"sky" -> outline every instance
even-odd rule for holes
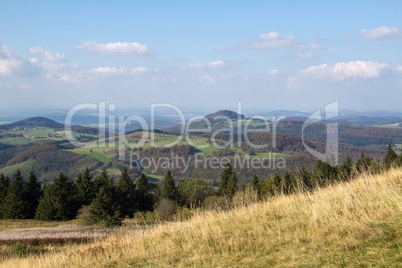
[[[169,103],[184,109],[235,109],[239,100],[244,110],[309,110],[321,108],[337,100],[340,108],[367,111],[383,110],[402,111],[402,1],[152,1],[0,1],[0,110],[24,109],[68,109],[80,103],[97,103],[101,101],[116,105],[117,109],[144,109],[155,103]]]

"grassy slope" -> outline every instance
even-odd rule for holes
[[[33,167],[35,163],[36,160],[35,159],[31,159],[22,163],[16,164],[9,166],[5,167],[2,169],[0,169],[0,173],[2,173],[10,177],[11,178],[14,173],[18,170],[24,175],[28,174]]]
[[[202,212],[188,221],[158,225],[141,235],[112,236],[91,244],[81,245],[66,245],[65,250],[19,259],[11,259],[3,263],[3,267],[29,267],[33,265],[41,267],[81,266],[85,267],[114,266],[174,267],[191,266],[202,267],[209,266],[231,267],[308,266],[368,266],[396,267],[402,264],[402,247],[401,243],[402,233],[402,170],[398,169],[381,175],[372,176],[364,175],[354,181],[318,190],[311,194],[297,194],[289,196],[281,196],[265,202],[242,206],[227,212]]]

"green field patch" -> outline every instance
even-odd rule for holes
[[[25,176],[32,170],[36,160],[32,159],[31,159],[21,163],[20,163],[5,167],[2,169],[0,169],[0,173],[2,173],[10,177],[18,170]]]
[[[150,175],[146,174],[146,176],[150,182],[154,182],[159,181],[164,179],[164,176],[160,175],[156,175],[154,174]]]
[[[394,124],[389,124],[375,125],[372,127],[385,128],[400,129],[402,128],[402,127],[399,126],[400,123],[392,123]]]
[[[120,170],[112,168],[107,168],[106,171],[109,172],[119,172]]]
[[[96,159],[100,162],[104,164],[108,162],[110,158],[110,157],[97,150],[102,148],[99,148],[96,150],[92,148],[78,148],[71,150],[67,150],[78,154],[88,155],[86,156],[92,157]]]
[[[262,158],[279,157],[287,157],[291,156],[289,154],[281,153],[257,153],[254,155],[251,156],[253,157]]]

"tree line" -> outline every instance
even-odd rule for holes
[[[252,178],[250,183],[244,187],[239,187],[237,175],[230,164],[226,165],[220,174],[219,185],[215,190],[208,181],[200,179],[189,180],[176,184],[172,173],[168,170],[162,184],[148,182],[147,176],[143,173],[135,180],[130,177],[126,168],[121,174],[117,181],[107,175],[106,169],[96,176],[90,173],[88,167],[83,174],[79,174],[74,181],[61,172],[55,180],[42,186],[32,170],[25,182],[19,170],[15,173],[11,184],[9,178],[3,174],[0,174],[0,218],[7,219],[34,219],[49,221],[55,220],[62,221],[76,218],[79,211],[85,209],[85,215],[84,220],[89,224],[100,224],[105,226],[120,225],[123,219],[133,217],[137,212],[152,211],[170,202],[175,206],[188,207],[199,207],[211,202],[217,202],[221,199],[230,200],[238,193],[248,189],[256,192],[260,199],[279,194],[290,194],[298,190],[310,191],[317,187],[322,187],[336,182],[350,180],[358,174],[367,171],[376,173],[394,166],[402,166],[402,155],[398,156],[389,143],[386,155],[382,162],[375,161],[362,153],[355,164],[349,156],[338,166],[331,165],[324,161],[318,160],[312,172],[308,172],[305,168],[300,169],[295,175],[287,170],[282,174],[275,173],[272,177],[261,180],[255,174]]]

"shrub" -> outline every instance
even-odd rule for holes
[[[173,218],[173,216],[176,210],[176,206],[175,202],[169,199],[162,199],[158,205],[156,209],[157,217],[158,215],[159,220],[165,221],[172,220]]]

